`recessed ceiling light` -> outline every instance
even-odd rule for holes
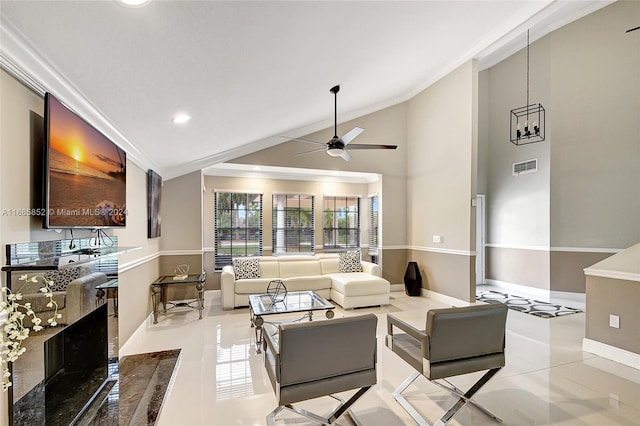
[[[148,4],[151,0],[116,0],[120,3],[126,6],[131,7],[142,7]]]
[[[175,124],[183,124],[187,122],[191,119],[191,116],[185,113],[178,113],[172,118],[172,122]]]

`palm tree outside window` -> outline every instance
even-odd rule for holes
[[[354,196],[324,196],[323,223],[323,246],[325,250],[341,250],[360,247],[360,197]]]
[[[231,265],[233,257],[261,256],[263,251],[263,226],[262,203],[262,194],[256,193],[224,192],[216,191],[214,195],[214,208],[215,268],[218,269],[225,265]]]
[[[273,255],[290,254],[311,254],[315,253],[315,239],[314,196],[306,194],[273,194],[272,219],[272,225]]]

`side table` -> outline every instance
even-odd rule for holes
[[[178,279],[172,275],[164,275],[159,277],[156,281],[151,284],[154,324],[158,323],[159,306],[162,302],[163,308],[163,312],[166,313],[168,304],[172,305],[170,309],[176,307],[188,307],[199,311],[199,320],[202,320],[202,312],[204,308],[204,285],[206,277],[206,272],[199,274],[190,274],[184,279]],[[178,285],[194,285],[196,290],[196,299],[185,301],[171,301],[167,300],[167,288],[171,286],[176,286]]]
[[[111,280],[97,286],[96,287],[96,296],[99,303],[102,303],[105,295],[107,296],[107,299],[113,299],[114,315],[113,313],[114,318],[118,318],[118,280]]]

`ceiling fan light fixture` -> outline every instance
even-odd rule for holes
[[[337,157],[341,156],[343,149],[337,148],[331,148],[327,149],[327,152],[330,156]]]
[[[191,120],[191,116],[185,113],[178,113],[172,117],[172,122],[175,124],[183,124]]]
[[[118,2],[128,7],[136,8],[146,6],[152,0],[115,0]]]

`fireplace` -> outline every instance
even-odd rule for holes
[[[95,397],[104,387],[109,386],[108,363],[107,303],[102,305],[72,324],[63,328],[46,340],[41,347],[43,355],[44,379],[38,383],[15,403],[13,409],[13,425],[32,425],[36,424],[59,425],[74,424],[88,407]]]
[[[80,314],[64,316],[66,325],[46,328],[39,332],[31,332],[30,337],[23,343],[27,350],[18,360],[11,365],[13,385],[9,393],[9,421],[15,425],[65,425],[76,424],[87,410],[91,412],[91,405],[94,400],[101,400],[118,378],[109,375],[111,370],[117,370],[118,361],[117,346],[117,319],[110,310],[113,305],[101,297],[92,284],[81,299],[72,299],[67,292],[65,296],[66,309],[72,304]],[[71,266],[90,267],[90,272],[102,272],[111,280],[117,280],[117,254],[131,249],[118,250],[116,237],[110,237],[113,244],[107,247],[96,244],[95,238],[16,244],[6,245],[7,264],[2,269],[6,274],[6,282],[13,287],[17,282],[17,277],[25,273],[43,275],[48,271],[62,270]],[[43,321],[48,317],[44,314],[40,316]]]

